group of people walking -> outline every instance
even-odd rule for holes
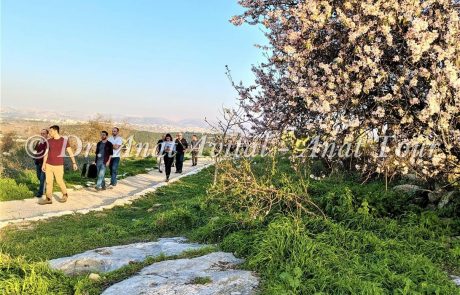
[[[64,179],[64,161],[65,153],[67,153],[71,160],[73,170],[79,170],[77,165],[72,149],[69,145],[68,141],[60,135],[60,128],[56,124],[46,129],[41,130],[41,138],[36,144],[34,148],[35,152],[35,162],[37,177],[39,180],[39,188],[36,196],[40,205],[52,204],[52,196],[54,181],[55,179],[62,193],[62,197],[57,200],[60,202],[66,202],[68,198],[67,188]],[[123,143],[123,139],[119,135],[119,128],[114,126],[110,138],[107,131],[101,131],[100,140],[96,145],[95,158],[93,162],[97,169],[97,177],[95,190],[99,191],[108,188],[112,188],[117,185],[117,180],[118,170]],[[166,177],[165,181],[169,181],[172,168],[174,164],[177,173],[182,173],[185,152],[189,149],[189,144],[182,133],[178,133],[175,140],[169,133],[162,137],[158,142],[156,151],[157,153],[158,167],[159,173],[163,172],[161,168],[163,161]],[[193,135],[190,145],[192,157],[192,166],[196,166],[197,162],[199,147],[199,142],[196,135]],[[105,177],[107,167],[110,171],[110,184],[106,188]],[[46,197],[42,198],[44,192]]]
[[[161,163],[164,163],[166,177],[166,181],[169,181],[170,176],[173,165],[175,165],[176,170],[175,173],[182,173],[184,159],[185,153],[189,148],[189,144],[185,138],[184,138],[182,133],[178,133],[174,141],[172,135],[168,133],[161,139],[157,143],[158,167],[159,172],[162,173],[161,167]],[[192,135],[192,139],[190,145],[191,152],[192,158],[192,166],[196,166],[197,162],[199,147],[199,142],[196,135]]]

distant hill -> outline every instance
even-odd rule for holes
[[[196,119],[185,119],[176,121],[158,117],[147,117],[123,115],[116,114],[105,117],[112,120],[115,123],[126,123],[130,125],[135,129],[143,130],[166,131],[174,130],[175,131],[184,131],[205,132],[209,131],[208,126],[204,120]],[[21,109],[10,107],[4,107],[2,106],[0,110],[0,120],[7,122],[9,120],[23,120],[49,122],[54,122],[64,124],[73,124],[81,122],[85,122],[92,118],[93,118],[98,114],[83,114],[76,112],[69,112],[63,113],[51,110],[41,110]]]

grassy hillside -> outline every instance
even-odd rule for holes
[[[459,289],[450,281],[448,274],[460,274],[460,220],[451,211],[423,208],[413,196],[386,191],[384,183],[377,180],[363,185],[352,176],[338,175],[308,182],[309,198],[319,206],[326,216],[293,213],[286,208],[287,202],[276,205],[267,213],[253,216],[243,195],[251,189],[240,191],[237,199],[235,190],[222,196],[219,189],[211,187],[212,167],[197,174],[185,178],[148,195],[128,206],[82,215],[65,216],[20,227],[11,227],[0,230],[2,259],[1,289],[15,290],[24,285],[24,294],[57,294],[61,293],[96,294],[114,282],[128,276],[152,260],[105,275],[101,282],[91,282],[86,276],[70,277],[48,269],[41,261],[74,254],[98,247],[153,240],[159,237],[184,235],[195,241],[206,243],[217,243],[219,248],[246,258],[245,268],[257,271],[262,279],[261,294],[460,294]],[[286,196],[300,183],[284,159],[275,166],[274,177],[280,182],[271,184],[273,188],[283,188]],[[253,166],[261,189],[270,164],[259,159]],[[237,207],[231,198],[239,202]]]

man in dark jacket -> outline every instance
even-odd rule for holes
[[[105,176],[106,168],[109,167],[110,163],[113,153],[113,145],[108,139],[108,131],[101,131],[101,141],[97,142],[96,153],[96,157],[94,163],[97,167],[98,174],[96,185],[96,190],[102,190],[106,189]]]
[[[43,161],[44,156],[47,149],[48,131],[47,129],[42,129],[40,134],[41,138],[36,144],[34,148],[35,153],[35,158],[34,160],[36,168],[36,174],[39,181],[39,187],[38,191],[36,195],[37,198],[41,198],[44,192],[45,180],[45,172],[42,171]]]
[[[188,147],[188,143],[186,139],[184,138],[183,137],[182,133],[178,133],[177,135],[176,144],[176,173],[182,173],[183,164],[184,158],[184,154]]]

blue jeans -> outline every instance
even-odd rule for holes
[[[114,186],[117,184],[117,178],[118,170],[120,159],[119,157],[116,157],[111,159],[109,169],[110,167],[111,180],[110,184]]]
[[[97,165],[97,172],[98,170],[97,178],[96,187],[101,188],[105,188],[106,184],[105,183],[105,177],[106,167],[105,163],[101,162],[98,162]]]
[[[42,196],[44,192],[45,182],[46,177],[45,174],[42,170],[42,163],[37,164],[37,163],[35,164],[36,168],[36,174],[39,181],[39,188],[36,196],[39,197],[41,197]]]

